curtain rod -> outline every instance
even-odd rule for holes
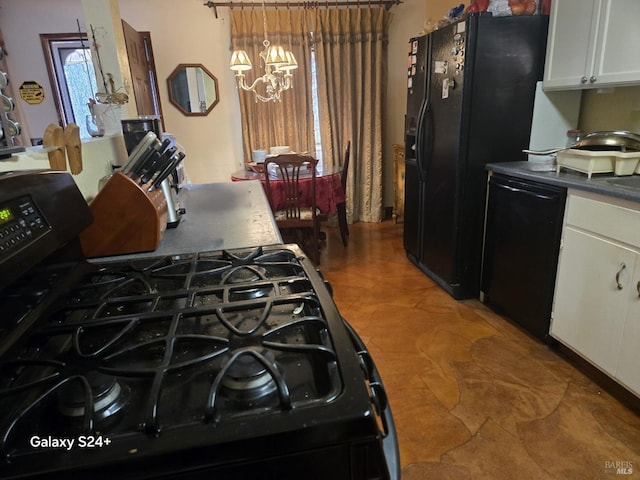
[[[218,18],[217,7],[228,7],[232,9],[237,7],[241,8],[269,7],[280,8],[301,7],[306,9],[343,7],[360,6],[384,6],[387,11],[394,5],[403,4],[402,0],[356,0],[352,1],[340,0],[333,0],[317,1],[309,0],[310,1],[264,2],[259,3],[257,2],[239,1],[219,2],[209,1],[203,5],[213,9],[216,18]]]

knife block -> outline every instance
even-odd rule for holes
[[[140,185],[129,177],[116,171],[91,202],[90,206],[94,219],[93,223],[79,235],[85,257],[95,257],[154,251],[161,240],[167,225],[167,201],[161,189],[156,189],[151,192],[146,191],[150,184]]]

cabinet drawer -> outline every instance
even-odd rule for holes
[[[602,236],[607,237],[632,246],[640,248],[640,205],[635,208],[606,202],[573,194],[569,196],[566,218],[566,224],[586,230]]]

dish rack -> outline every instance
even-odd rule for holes
[[[600,151],[596,151],[576,149],[568,149],[557,153],[557,162],[556,171],[559,172],[563,168],[580,172],[587,174],[588,178],[591,178],[592,174],[609,173],[619,176],[631,175],[635,173],[640,174],[640,151],[627,152],[607,150]]]

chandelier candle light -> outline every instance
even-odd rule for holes
[[[246,50],[234,50],[230,62],[230,69],[236,72],[236,79],[239,87],[247,91],[253,91],[256,101],[268,102],[273,101],[281,101],[281,92],[292,88],[293,70],[299,67],[293,54],[279,45],[272,45],[267,37],[266,15],[263,2],[264,50],[258,54],[264,66],[265,73],[254,81],[251,85],[247,85],[244,72],[252,69],[252,64]],[[264,84],[264,94],[258,91],[258,84]]]

